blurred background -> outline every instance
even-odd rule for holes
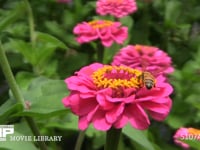
[[[66,3],[62,3],[55,0],[0,0],[0,38],[9,61],[13,72],[26,100],[31,103],[31,109],[23,111],[20,105],[16,104],[3,74],[0,69],[0,124],[15,124],[15,135],[30,135],[32,134],[24,121],[23,116],[30,116],[34,118],[38,124],[43,135],[62,135],[62,142],[47,142],[49,149],[56,150],[73,150],[79,133],[77,125],[77,119],[70,111],[65,109],[60,100],[68,94],[66,87],[63,80],[84,66],[96,61],[96,44],[92,42],[80,45],[75,40],[73,29],[78,23],[95,19],[107,19],[114,20],[109,16],[98,16],[95,11],[96,1],[92,0],[72,0]],[[173,107],[167,119],[163,122],[157,122],[152,120],[150,128],[145,131],[138,131],[128,126],[124,129],[119,149],[124,150],[181,150],[182,148],[174,144],[173,137],[176,130],[181,127],[189,127],[200,128],[200,12],[200,0],[137,0],[138,11],[130,16],[124,17],[118,20],[125,26],[129,27],[129,37],[123,45],[114,44],[105,50],[104,63],[110,63],[114,54],[122,47],[131,44],[139,44],[156,46],[168,53],[172,57],[173,65],[176,71],[169,78],[169,82],[173,85],[174,91],[171,97],[173,101]],[[91,127],[86,131],[84,141],[82,146],[82,150],[103,150],[103,146],[105,139],[105,132],[96,131]],[[1,142],[0,148],[16,150],[37,149],[37,146],[30,142]]]

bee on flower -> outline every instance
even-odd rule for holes
[[[65,79],[65,82],[70,92],[70,94],[62,99],[64,106],[71,109],[73,113],[79,117],[79,121],[78,125],[80,130],[86,130],[91,123],[98,130],[106,131],[112,128],[123,128],[128,122],[135,128],[141,130],[147,129],[150,124],[150,120],[148,116],[149,114],[154,120],[161,121],[165,119],[169,113],[172,105],[172,102],[169,96],[173,90],[172,86],[168,83],[165,82],[165,78],[161,76],[156,77],[156,86],[150,90],[144,87],[141,87],[138,79],[142,74],[141,70],[125,66],[104,65],[99,63],[95,63],[84,67],[77,72],[72,76]]]
[[[141,86],[141,87],[145,87],[144,86],[148,89],[150,90],[151,89],[154,87],[155,87],[156,82],[155,77],[149,72],[146,71],[142,72],[142,73],[138,78],[139,82]]]

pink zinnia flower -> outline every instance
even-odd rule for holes
[[[151,46],[139,45],[128,45],[120,50],[114,57],[113,60],[112,65],[124,65],[128,66],[132,68],[136,68],[144,71],[148,71],[152,73],[155,76],[157,76],[161,74],[165,75],[173,72],[174,70],[171,63],[172,63],[171,59],[168,55],[168,54],[156,47]]]
[[[109,14],[114,16],[118,18],[120,18],[128,15],[137,11],[137,6],[135,0],[98,0],[96,4],[96,12],[101,15],[105,15]]]
[[[178,129],[173,137],[174,138],[174,142],[178,145],[182,147],[186,150],[188,150],[190,146],[186,143],[185,143],[182,141],[180,140],[199,140],[200,142],[200,131],[199,129],[191,128],[185,128],[183,127]]]
[[[114,41],[115,42],[121,44],[127,39],[128,35],[128,28],[126,27],[121,27],[121,23],[119,22],[114,22],[106,20],[97,20],[89,22],[84,22],[75,26],[74,30],[73,31],[77,36],[77,42],[82,43],[86,43],[90,42],[94,40],[100,39],[102,44],[107,47],[110,47]]]
[[[160,121],[164,120],[168,114],[170,110],[172,104],[171,100],[169,96],[173,90],[170,84],[166,83],[162,76],[156,77],[156,86],[149,90],[144,87],[141,88],[139,84],[138,77],[143,73],[139,70],[124,66],[116,66],[106,65],[95,63],[88,66],[84,67],[74,75],[64,80],[67,85],[69,90],[71,91],[69,96],[65,97],[62,101],[65,106],[71,109],[73,113],[79,117],[79,129],[84,130],[92,123],[96,129],[105,131],[110,129],[112,127],[117,128],[121,128],[125,126],[128,122],[135,128],[141,130],[149,128],[150,122],[147,113],[154,119]]]

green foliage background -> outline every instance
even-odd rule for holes
[[[2,42],[14,74],[24,96],[25,100],[31,103],[31,109],[23,110],[20,104],[16,103],[9,89],[4,76],[0,69],[0,124],[15,124],[15,135],[30,135],[32,134],[27,125],[24,121],[23,116],[29,116],[34,118],[39,126],[43,135],[63,135],[62,142],[47,142],[49,149],[61,150],[66,149],[70,150],[73,149],[79,132],[77,125],[77,118],[67,109],[61,104],[61,99],[68,94],[66,87],[63,80],[84,66],[96,60],[96,43],[78,45],[72,32],[75,25],[83,21],[89,21],[95,19],[115,19],[109,16],[98,16],[95,12],[95,0],[74,0],[69,4],[64,4],[58,3],[54,0],[30,0],[29,2],[21,0],[0,0],[0,38]],[[172,96],[173,102],[173,106],[170,114],[164,122],[156,122],[152,120],[150,128],[145,131],[139,131],[134,129],[128,125],[123,130],[122,140],[120,142],[120,150],[177,150],[182,149],[173,143],[173,135],[176,130],[182,126],[200,128],[200,22],[200,0],[137,0],[138,8],[137,12],[129,16],[120,19],[123,25],[129,27],[129,37],[123,46],[115,44],[110,48],[106,48],[105,52],[104,63],[110,63],[114,54],[122,47],[128,44],[143,44],[156,46],[165,51],[172,57],[175,72],[171,75],[169,80],[174,88],[174,92]],[[105,133],[97,131],[90,127],[86,132],[86,136],[83,145],[83,150],[102,150],[105,138]],[[0,148],[16,150],[23,150],[27,149],[32,150],[39,149],[31,142],[1,142]],[[188,143],[196,150],[200,149],[200,143]]]

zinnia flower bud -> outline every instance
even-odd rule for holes
[[[76,114],[79,118],[79,128],[84,131],[89,125],[90,123],[93,124],[96,129],[106,131],[112,127],[117,128],[122,128],[129,122],[134,128],[142,130],[146,129],[150,126],[150,121],[147,113],[154,119],[160,121],[164,120],[168,114],[170,110],[172,102],[169,96],[173,90],[170,84],[166,83],[162,76],[156,77],[156,86],[150,89],[143,87],[142,88],[138,79],[143,73],[139,70],[124,66],[116,66],[106,65],[95,63],[88,66],[84,67],[73,76],[70,77],[64,80],[70,91],[70,95],[65,97],[62,101],[66,108],[70,108],[74,114]]]
[[[106,20],[97,20],[89,22],[84,22],[75,26],[74,30],[73,31],[77,36],[76,41],[81,44],[90,42],[94,40],[100,39],[103,46],[109,47],[111,46],[113,42],[115,42],[119,44],[123,44],[123,42],[127,39],[128,35],[128,28],[126,27],[122,27],[120,22],[114,22]]]

